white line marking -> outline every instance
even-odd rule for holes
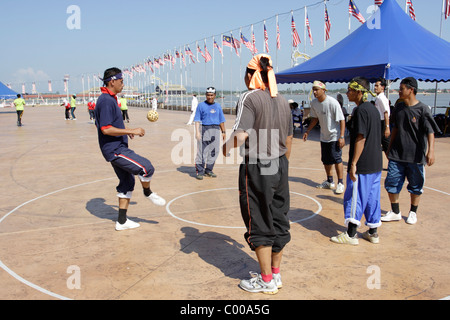
[[[37,290],[43,293],[61,300],[72,300],[72,299],[55,293],[45,289],[23,278],[13,271],[8,267],[0,260],[0,267],[17,280],[28,286]],[[74,188],[95,183],[113,179],[114,178],[109,178],[105,179],[102,179],[76,185],[64,188],[42,195],[28,201],[27,201],[13,209],[0,219],[0,224],[10,215],[22,207],[32,202],[51,195],[64,191]]]
[[[111,176],[111,178],[101,179],[89,182],[79,184],[54,191],[37,197],[21,204],[0,218],[0,224],[10,215],[24,206],[35,201],[60,192],[87,185],[109,180],[116,178]],[[0,260],[0,267],[17,280],[30,287],[50,296],[64,300],[73,300],[45,289],[23,278],[8,267]],[[195,192],[189,194],[185,194],[171,200],[166,206],[167,212],[175,218],[188,223],[212,227],[231,228],[241,229],[245,227],[239,227],[217,226],[198,223],[183,219],[176,216],[169,209],[171,203],[180,198],[193,194],[217,190],[236,189],[234,188],[224,188],[222,189],[213,189]],[[310,219],[319,213],[322,209],[322,207],[318,201],[308,196],[291,191],[291,193],[309,198],[318,204],[319,208],[314,214],[306,218],[290,222],[295,223]],[[324,169],[309,168],[290,167],[290,169],[309,170],[320,171]],[[449,196],[450,194],[440,190],[428,187],[423,187]],[[174,171],[172,170],[164,170],[157,172],[161,173]],[[450,300],[450,296],[440,299],[442,300]]]
[[[188,196],[206,192],[226,190],[238,190],[235,188],[220,188],[216,189],[211,189],[193,192],[184,194],[177,197],[168,202],[166,206],[166,211],[173,217],[184,222],[192,224],[204,226],[217,228],[240,229],[245,229],[245,227],[226,226],[206,224],[193,221],[181,218],[174,214],[170,209],[171,204],[175,201],[181,198]],[[292,223],[296,223],[307,220],[313,217],[318,214],[322,210],[322,206],[318,201],[313,198],[306,195],[291,191],[290,193],[306,197],[312,200],[317,204],[319,209],[312,215],[308,217],[294,221],[289,222]]]

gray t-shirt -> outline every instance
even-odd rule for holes
[[[237,131],[241,130],[247,132],[249,136],[245,143],[244,150],[240,149],[243,157],[247,156],[252,159],[259,159],[264,160],[275,159],[285,154],[287,150],[286,143],[287,137],[293,135],[293,128],[291,111],[288,103],[285,98],[278,94],[277,97],[272,98],[268,89],[264,90],[256,90],[248,91],[241,95],[237,105],[237,111],[236,120],[232,130]]]
[[[334,97],[327,96],[323,102],[319,102],[316,98],[311,103],[311,117],[319,119],[320,129],[320,141],[324,142],[328,142],[337,141],[342,133],[340,131],[340,121],[345,119],[342,110],[338,101]]]

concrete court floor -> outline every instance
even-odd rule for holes
[[[115,188],[117,180],[111,166],[103,158],[99,150],[95,126],[90,122],[85,105],[76,109],[77,121],[65,121],[63,107],[26,107],[22,127],[16,127],[16,112],[8,108],[0,110],[1,138],[0,175],[0,300],[66,299],[89,300],[145,299],[150,300],[326,300],[330,299],[397,300],[433,300],[450,297],[449,208],[450,190],[448,182],[450,147],[450,138],[436,138],[436,164],[426,170],[426,187],[419,208],[417,225],[405,224],[410,205],[405,186],[400,197],[404,221],[385,223],[379,228],[380,244],[374,245],[362,239],[357,247],[330,243],[330,237],[344,231],[342,197],[329,190],[319,190],[314,187],[324,179],[317,129],[306,143],[302,141],[300,131],[296,131],[290,163],[291,209],[290,213],[292,241],[286,247],[282,265],[283,287],[277,295],[250,294],[238,288],[239,280],[249,276],[248,271],[259,271],[255,255],[245,244],[238,200],[237,181],[239,158],[235,155],[226,161],[220,156],[216,163],[217,178],[195,179],[193,126],[184,125],[190,115],[186,112],[160,110],[160,120],[152,124],[145,119],[147,109],[130,108],[130,127],[144,127],[147,135],[130,140],[130,148],[151,160],[156,169],[151,188],[167,200],[166,207],[156,207],[143,197],[138,180],[128,214],[142,225],[138,229],[116,232],[114,226],[118,209]],[[382,213],[391,208],[383,187],[381,191]],[[231,131],[235,116],[226,114],[226,128]],[[347,145],[343,152],[346,171]],[[368,228],[364,226],[357,230],[360,235]]]

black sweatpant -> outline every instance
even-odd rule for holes
[[[284,155],[274,160],[264,161],[251,159],[247,159],[240,165],[239,174],[239,195],[241,212],[247,231],[244,236],[251,249],[254,250],[260,246],[272,246],[272,252],[280,252],[291,239],[289,230],[290,228],[289,220],[287,216],[290,206],[290,199],[288,179],[288,160]]]

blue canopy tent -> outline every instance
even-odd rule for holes
[[[0,83],[0,98],[1,100],[6,99],[14,99],[17,97],[17,93],[10,89],[1,82]]]
[[[306,83],[321,80],[327,82],[349,82],[354,76],[364,76],[372,82],[381,77],[392,81],[410,76],[422,81],[450,81],[450,43],[442,39],[425,29],[407,15],[400,7],[395,0],[385,0],[376,13],[360,27],[337,44],[313,58],[299,65],[276,74],[277,83]]]

